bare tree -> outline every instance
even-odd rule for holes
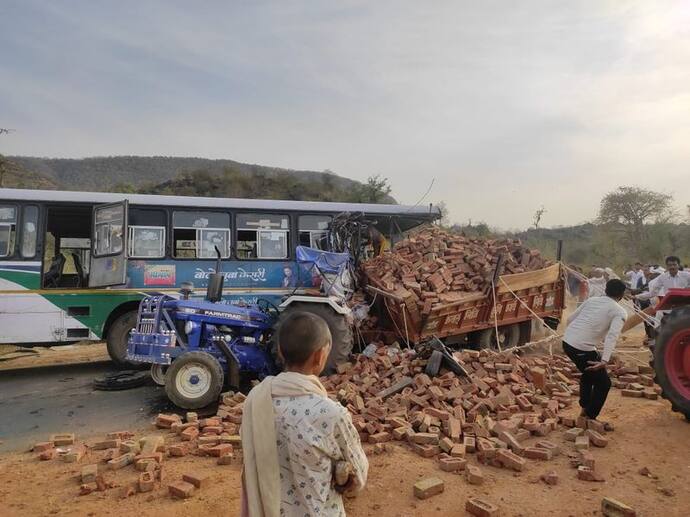
[[[542,205],[535,213],[533,217],[533,225],[535,229],[538,229],[542,218],[543,216],[546,212],[545,207]]]

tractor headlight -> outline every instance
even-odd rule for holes
[[[197,325],[195,322],[191,321],[187,321],[184,328],[185,334],[189,335],[190,334],[196,329]]]

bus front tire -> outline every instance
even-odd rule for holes
[[[135,327],[137,319],[137,311],[130,311],[117,317],[110,327],[106,340],[108,353],[111,359],[118,367],[133,368],[140,366],[139,364],[127,360],[127,347],[130,331]]]

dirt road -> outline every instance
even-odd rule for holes
[[[606,480],[601,483],[579,481],[566,453],[573,450],[573,443],[564,440],[562,428],[551,433],[548,439],[561,445],[564,453],[550,461],[528,460],[526,470],[519,473],[482,465],[486,480],[482,486],[469,485],[461,475],[442,472],[434,460],[422,458],[412,453],[406,444],[392,442],[387,453],[370,456],[371,467],[368,486],[358,497],[345,502],[349,515],[377,517],[415,515],[451,516],[464,515],[464,504],[468,497],[480,496],[500,506],[502,516],[566,516],[599,515],[602,496],[610,496],[629,504],[642,516],[686,516],[690,507],[690,490],[686,487],[690,474],[690,426],[678,413],[672,413],[667,402],[621,397],[619,390],[613,390],[603,416],[615,425],[616,431],[608,434],[608,447],[591,449],[599,470]],[[152,492],[121,498],[122,489],[138,479],[138,473],[132,467],[104,473],[116,487],[80,497],[78,475],[82,465],[98,462],[105,453],[91,450],[79,465],[54,461],[40,462],[33,453],[17,451],[0,453],[0,516],[50,515],[95,516],[105,515],[176,516],[201,515],[238,515],[240,459],[227,466],[218,466],[214,459],[203,457],[165,458],[163,483]],[[33,441],[46,439],[52,422],[54,430],[75,432],[90,445],[102,438],[105,432],[127,428],[137,431],[137,437],[156,432],[170,438],[168,433],[154,430],[147,420],[162,399],[160,391],[153,387],[117,393],[90,393],[84,381],[105,366],[100,363],[86,367],[47,369],[33,382],[28,374],[1,372],[0,377],[0,426],[11,435],[4,450],[25,446],[28,437]],[[171,500],[165,486],[190,471],[209,473],[212,482],[188,501]],[[445,492],[426,501],[416,500],[411,493],[414,482],[425,476],[437,476],[445,481]],[[27,409],[52,406],[61,408],[35,429],[26,426],[34,415]],[[622,350],[644,361],[646,353],[630,338],[620,345]],[[559,484],[551,488],[539,480],[539,475],[552,470],[559,474]],[[69,407],[77,407],[78,412],[69,417]],[[468,455],[469,463],[478,464],[474,455]],[[648,476],[639,473],[644,466],[651,472]],[[34,418],[46,418],[45,409]],[[564,414],[574,414],[575,407]],[[528,444],[539,440],[533,436]]]

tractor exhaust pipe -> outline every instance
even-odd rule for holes
[[[219,248],[215,246],[217,257],[215,272],[209,275],[206,300],[210,302],[219,302],[222,298],[224,280],[224,276],[221,270],[221,254]]]

